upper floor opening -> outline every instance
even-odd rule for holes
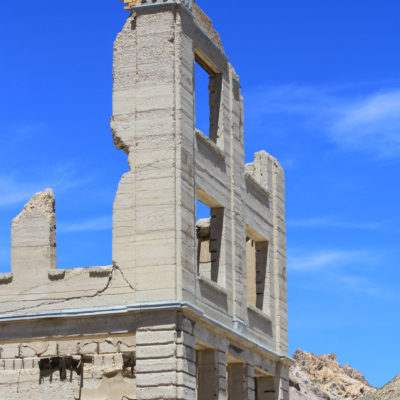
[[[214,64],[202,53],[196,49],[195,54],[194,79],[195,99],[195,128],[201,131],[211,139],[214,143],[218,143],[220,138],[219,125],[221,103],[222,87],[222,74]]]

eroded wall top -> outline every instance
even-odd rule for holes
[[[224,53],[222,42],[220,36],[214,28],[211,20],[195,1],[196,0],[151,0],[153,1],[145,0],[119,0],[124,2],[126,5],[125,9],[130,10],[137,6],[158,4],[159,3],[163,3],[172,2],[184,4],[193,14],[195,19],[195,22],[203,31],[216,46]]]

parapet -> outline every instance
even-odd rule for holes
[[[145,5],[149,6],[153,5],[162,4],[170,2],[182,4],[186,6],[190,10],[192,10],[193,0],[119,0],[122,1],[126,4],[125,10],[129,10],[136,6]]]
[[[220,36],[216,31],[213,26],[211,20],[197,4],[195,0],[119,0],[124,2],[126,5],[125,10],[133,10],[139,6],[150,6],[168,3],[173,3],[181,5],[185,7],[192,12],[195,22],[210,39],[223,53],[224,51],[222,43]]]
[[[53,193],[50,188],[45,191],[34,195],[31,200],[27,203],[21,213],[12,221],[11,242],[12,251],[11,249],[12,274],[18,279],[23,279],[29,282],[41,280],[49,271],[57,268],[56,247],[56,228],[55,201]]]

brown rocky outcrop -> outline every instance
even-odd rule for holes
[[[297,363],[291,368],[290,377],[290,390],[291,400],[343,400],[345,399],[354,400],[370,392],[375,390],[366,380],[364,376],[358,371],[353,369],[347,364],[340,366],[335,354],[322,355],[318,356],[314,354],[297,350],[293,357]],[[365,400],[373,400],[373,398],[369,398]]]
[[[396,378],[381,388],[372,393],[367,394],[356,400],[400,400],[400,374]]]

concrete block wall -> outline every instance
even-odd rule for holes
[[[60,336],[47,339],[38,337],[25,340],[3,341],[0,346],[0,398],[5,400],[29,398],[33,400],[45,399],[118,400],[122,398],[154,400],[167,399],[193,400],[197,399],[240,400],[268,399],[287,400],[288,377],[287,368],[277,359],[263,352],[258,352],[241,338],[216,329],[193,311],[156,310],[123,316],[117,314],[64,321],[43,320],[41,330]],[[108,335],[83,334],[77,337],[75,332],[84,332],[83,325],[96,332],[107,329]],[[20,335],[33,336],[22,324]],[[122,330],[128,331],[123,334],[117,332]]]
[[[137,359],[136,372],[137,400],[173,399],[182,400],[196,398],[196,354],[193,322],[179,314],[178,319],[178,324],[151,326],[144,326],[139,328],[136,333],[136,353]]]
[[[269,288],[271,305],[270,314],[273,320],[275,344],[277,351],[284,353],[288,353],[288,333],[287,310],[286,241],[285,206],[285,184],[284,173],[277,160],[263,151],[255,154],[254,162],[246,165],[246,175],[257,182],[263,189],[269,193],[269,198],[271,214],[272,229],[270,233],[268,261],[270,278],[270,286]]]
[[[160,13],[145,13],[139,17],[129,20],[126,27],[117,39],[114,52],[114,91],[112,128],[115,142],[127,152],[130,170],[124,177],[115,199],[114,210],[113,260],[136,284],[135,302],[176,299],[176,201],[177,193],[176,176],[177,170],[176,165],[178,156],[176,152],[177,120],[175,80],[176,34],[175,14],[171,11]],[[151,278],[156,276],[160,277],[159,281]],[[129,178],[129,186],[124,184]]]
[[[240,400],[242,399],[255,400],[256,396],[255,389],[255,385],[254,368],[243,363],[233,363],[228,365],[228,369],[227,373],[228,379],[228,391],[230,394],[230,400]]]
[[[113,265],[75,269],[57,269],[54,200],[51,190],[35,195],[12,224],[12,274],[0,274],[0,370],[6,371],[0,383],[0,398],[25,398],[30,384],[39,398],[54,398],[54,393],[62,393],[62,398],[97,399],[129,398],[144,399],[261,399],[288,400],[288,349],[286,271],[285,188],[283,171],[276,159],[263,151],[255,154],[253,163],[244,165],[244,107],[239,78],[224,52],[220,38],[209,19],[194,2],[137,2],[114,44],[114,83],[111,125],[115,146],[127,154],[128,170],[121,178],[113,208]],[[196,127],[194,62],[200,63],[210,74],[210,129],[201,133]],[[74,366],[69,382],[59,374],[50,374],[53,385],[34,385],[34,381],[47,359],[57,359],[59,364],[73,364],[82,359],[85,384]],[[196,198],[211,209],[211,219],[207,222],[208,238],[209,261],[206,254],[199,256],[196,227]],[[136,338],[133,345],[118,340],[121,334]],[[246,245],[248,237],[254,242],[254,250]],[[204,266],[197,261],[204,256]]]
[[[29,398],[33,400],[70,399],[90,400],[108,398],[135,398],[136,384],[128,359],[135,359],[135,334],[111,337],[87,337],[21,342],[8,342],[0,344],[0,398],[5,400]]]
[[[56,252],[56,237],[55,202],[52,190],[49,189],[44,192],[36,194],[24,208],[22,212],[12,221],[11,242],[12,272],[15,278],[27,283],[38,282],[47,276],[48,271],[56,269],[57,265]]]

